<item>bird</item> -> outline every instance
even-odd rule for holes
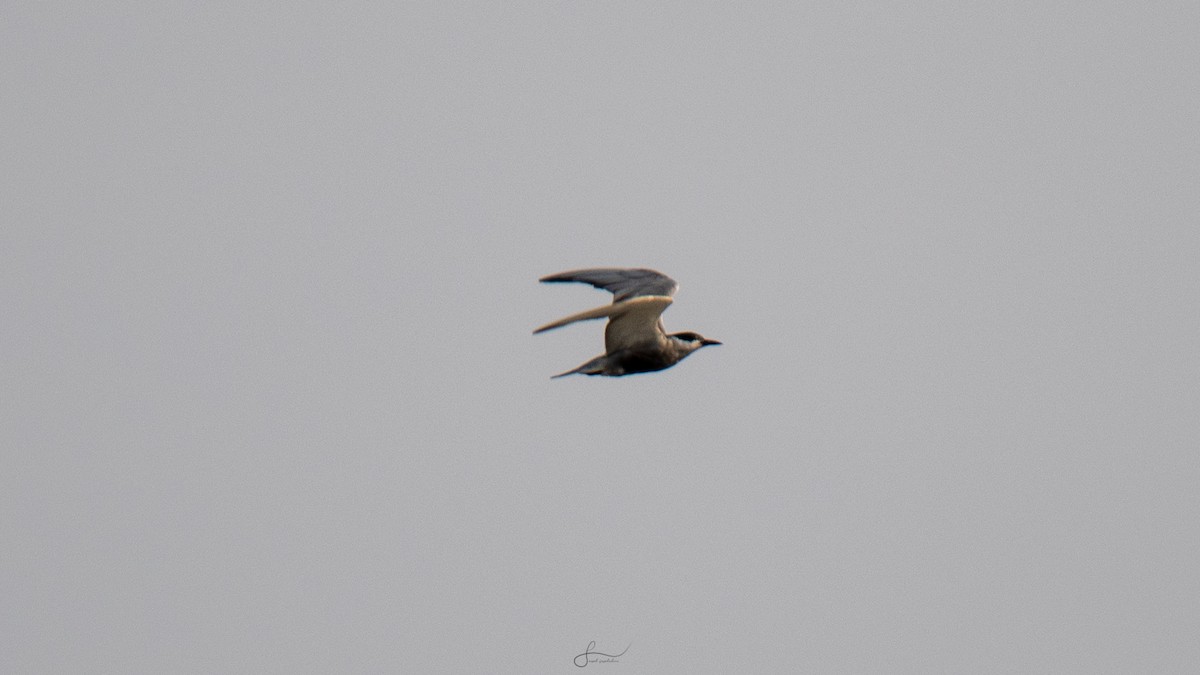
[[[673,366],[697,350],[722,343],[691,331],[666,334],[660,315],[672,302],[679,283],[666,275],[652,269],[607,267],[573,270],[542,277],[539,281],[546,283],[581,282],[612,292],[614,296],[612,304],[574,314],[537,328],[533,333],[537,334],[580,321],[604,318],[608,319],[605,331],[605,353],[571,370],[555,375],[551,379],[574,374],[597,375],[613,377],[664,370]]]

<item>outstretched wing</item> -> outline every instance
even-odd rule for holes
[[[611,318],[606,330],[606,351],[611,352],[617,349],[626,348],[658,340],[660,335],[658,324],[662,312],[673,302],[672,298],[665,296],[639,296],[630,299],[577,313],[538,328],[533,333],[540,333],[580,321],[604,318]]]
[[[672,302],[672,298],[665,296],[639,296],[611,306],[618,307],[626,307],[625,311],[612,316],[606,325],[605,334],[606,353],[610,354],[625,349],[635,350],[644,349],[651,345],[657,346],[664,336],[661,320],[661,314]]]
[[[544,277],[539,280],[547,283],[570,282],[581,282],[612,292],[614,296],[614,304],[636,297],[647,296],[660,296],[670,298],[678,288],[677,282],[664,274],[648,269],[603,268],[593,268],[564,272]]]

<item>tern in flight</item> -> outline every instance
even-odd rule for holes
[[[612,304],[571,315],[536,329],[535,334],[584,320],[608,318],[605,334],[605,353],[569,371],[553,376],[555,378],[577,373],[589,375],[618,376],[663,370],[674,365],[702,347],[723,344],[692,332],[666,333],[660,315],[673,301],[672,297],[678,287],[677,282],[662,273],[650,269],[592,268],[559,273],[541,278],[545,283],[580,282],[614,293]]]

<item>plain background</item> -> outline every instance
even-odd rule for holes
[[[1,193],[0,670],[7,672],[251,672],[566,673],[591,641],[621,661],[587,666],[605,673],[792,672],[834,673],[1195,672],[1200,665],[1200,271],[1200,3],[1182,2],[435,3],[9,3],[0,30]],[[602,351],[600,322],[532,336],[532,327],[609,300],[588,286],[539,286],[539,275],[600,265],[656,267],[682,282],[665,323],[724,341],[666,372],[623,378],[548,378]]]

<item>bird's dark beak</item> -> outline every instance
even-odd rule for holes
[[[722,345],[723,343],[719,341],[710,339],[702,339],[702,345],[706,346],[713,345]]]

